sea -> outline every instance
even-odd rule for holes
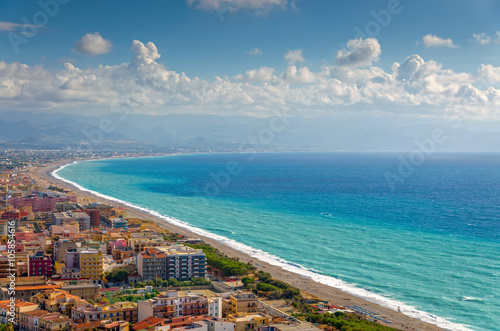
[[[77,162],[58,169],[53,175],[91,192],[143,210],[202,235],[208,236],[262,260],[390,308],[450,330],[500,330],[500,153],[486,153],[339,152],[325,153],[230,153],[184,154],[156,157],[109,159]]]

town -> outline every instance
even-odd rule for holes
[[[251,262],[245,263],[225,255],[201,240],[172,232],[151,221],[129,217],[127,209],[100,203],[78,195],[70,190],[40,182],[28,169],[67,158],[65,154],[29,157],[29,153],[6,153],[1,158],[0,189],[1,204],[0,221],[0,330],[54,331],[59,330],[85,331],[90,330],[164,330],[237,331],[257,330],[262,331],[323,330],[387,330],[392,329],[376,322],[391,323],[376,312],[366,311],[356,305],[338,307],[313,296],[309,296],[290,284],[275,279]]]

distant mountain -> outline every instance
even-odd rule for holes
[[[397,122],[389,118],[378,118],[359,116],[326,116],[313,118],[303,117],[286,118],[286,125],[276,119],[244,116],[186,115],[168,115],[160,116],[132,114],[121,118],[119,114],[100,116],[90,116],[53,113],[0,112],[0,148],[64,149],[91,148],[96,150],[133,149],[177,149],[225,151],[245,149],[253,150],[296,151],[369,150],[413,150],[418,148],[417,142],[432,138],[434,130],[441,130],[447,138],[436,144],[436,150],[500,150],[500,132],[494,131],[494,123],[488,123],[489,131],[479,131],[480,126],[477,122],[464,123],[460,128],[455,128],[444,120],[440,121],[409,119],[405,122]]]

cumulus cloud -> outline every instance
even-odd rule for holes
[[[467,108],[467,114],[496,114],[500,104],[500,90],[493,87],[474,87],[480,76],[488,77],[491,82],[499,82],[499,69],[489,65],[482,66],[477,76],[467,73],[455,72],[432,60],[425,60],[418,55],[411,55],[399,63],[394,63],[389,71],[376,66],[362,66],[373,62],[379,55],[378,43],[371,42],[371,48],[358,40],[350,45],[350,51],[341,53],[341,64],[324,65],[316,71],[290,63],[282,73],[271,67],[260,67],[232,77],[217,77],[208,80],[195,77],[188,77],[185,73],[169,70],[159,61],[160,55],[154,43],[132,42],[130,63],[83,68],[67,62],[61,70],[50,70],[38,65],[34,66],[0,61],[0,110],[47,109],[59,109],[79,111],[83,109],[98,109],[102,111],[110,111],[114,105],[131,105],[131,111],[154,114],[177,113],[209,113],[221,115],[243,114],[261,116],[271,116],[277,110],[285,110],[292,115],[323,113],[344,109],[352,111],[365,111],[370,108],[379,111],[434,114],[440,116],[444,110],[452,109],[458,111]]]
[[[482,64],[480,70],[479,68],[478,74],[482,77],[486,78],[490,83],[496,83],[500,82],[500,67],[495,67],[492,65],[486,65]]]
[[[283,75],[283,79],[288,82],[301,84],[310,83],[314,82],[315,78],[313,73],[310,71],[308,67],[304,67],[297,69],[298,68],[294,65],[290,65],[287,69],[285,73]]]
[[[293,0],[187,0],[188,6],[198,9],[215,11],[220,13],[231,12],[235,12],[241,10],[250,10],[257,14],[265,14],[274,9],[285,10],[288,8],[295,8],[295,4]]]
[[[92,56],[97,55],[101,55],[106,54],[110,52],[113,45],[111,41],[102,37],[98,32],[93,33],[89,33],[84,36],[78,41],[74,44],[74,51],[77,53]]]
[[[492,38],[485,33],[479,33],[477,34],[473,34],[473,41],[481,45],[486,45],[490,43]]]
[[[303,62],[305,61],[303,56],[302,54],[302,50],[300,49],[297,49],[293,50],[289,50],[285,55],[285,60],[289,62],[291,64],[295,64],[299,62]]]
[[[242,76],[242,74],[235,76],[235,79],[239,80],[243,80],[253,82],[266,82],[271,81],[274,77],[273,72],[274,74],[274,68],[266,67],[261,67],[261,68],[249,70],[244,74]]]
[[[378,60],[381,53],[381,47],[377,39],[373,38],[369,38],[365,39],[360,38],[356,39],[349,40],[347,44],[347,48],[342,50],[338,50],[337,55],[337,64],[341,66],[353,67],[357,67],[366,66],[372,65],[373,62]]]
[[[262,55],[263,53],[261,49],[259,48],[255,48],[251,50],[246,52],[247,55],[258,56],[258,55]]]
[[[428,34],[429,35],[425,35],[422,39],[422,43],[427,47],[443,47],[454,48],[458,48],[458,46],[453,43],[452,39],[448,38],[449,39],[444,39],[437,36],[436,35]]]

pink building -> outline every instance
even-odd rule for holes
[[[45,256],[43,252],[39,251],[34,255],[29,256],[28,273],[29,276],[42,276],[44,275],[48,277],[52,276],[52,263],[51,259],[47,256]]]
[[[9,203],[15,208],[19,208],[21,206],[31,206],[33,212],[53,211],[56,203],[65,202],[72,202],[76,203],[77,201],[76,196],[60,196],[58,197],[49,197],[45,198],[35,197],[14,197],[9,199]]]
[[[36,233],[28,232],[19,232],[21,233],[16,233],[16,241],[18,242],[22,242],[37,241],[40,239],[38,238],[40,234]]]

